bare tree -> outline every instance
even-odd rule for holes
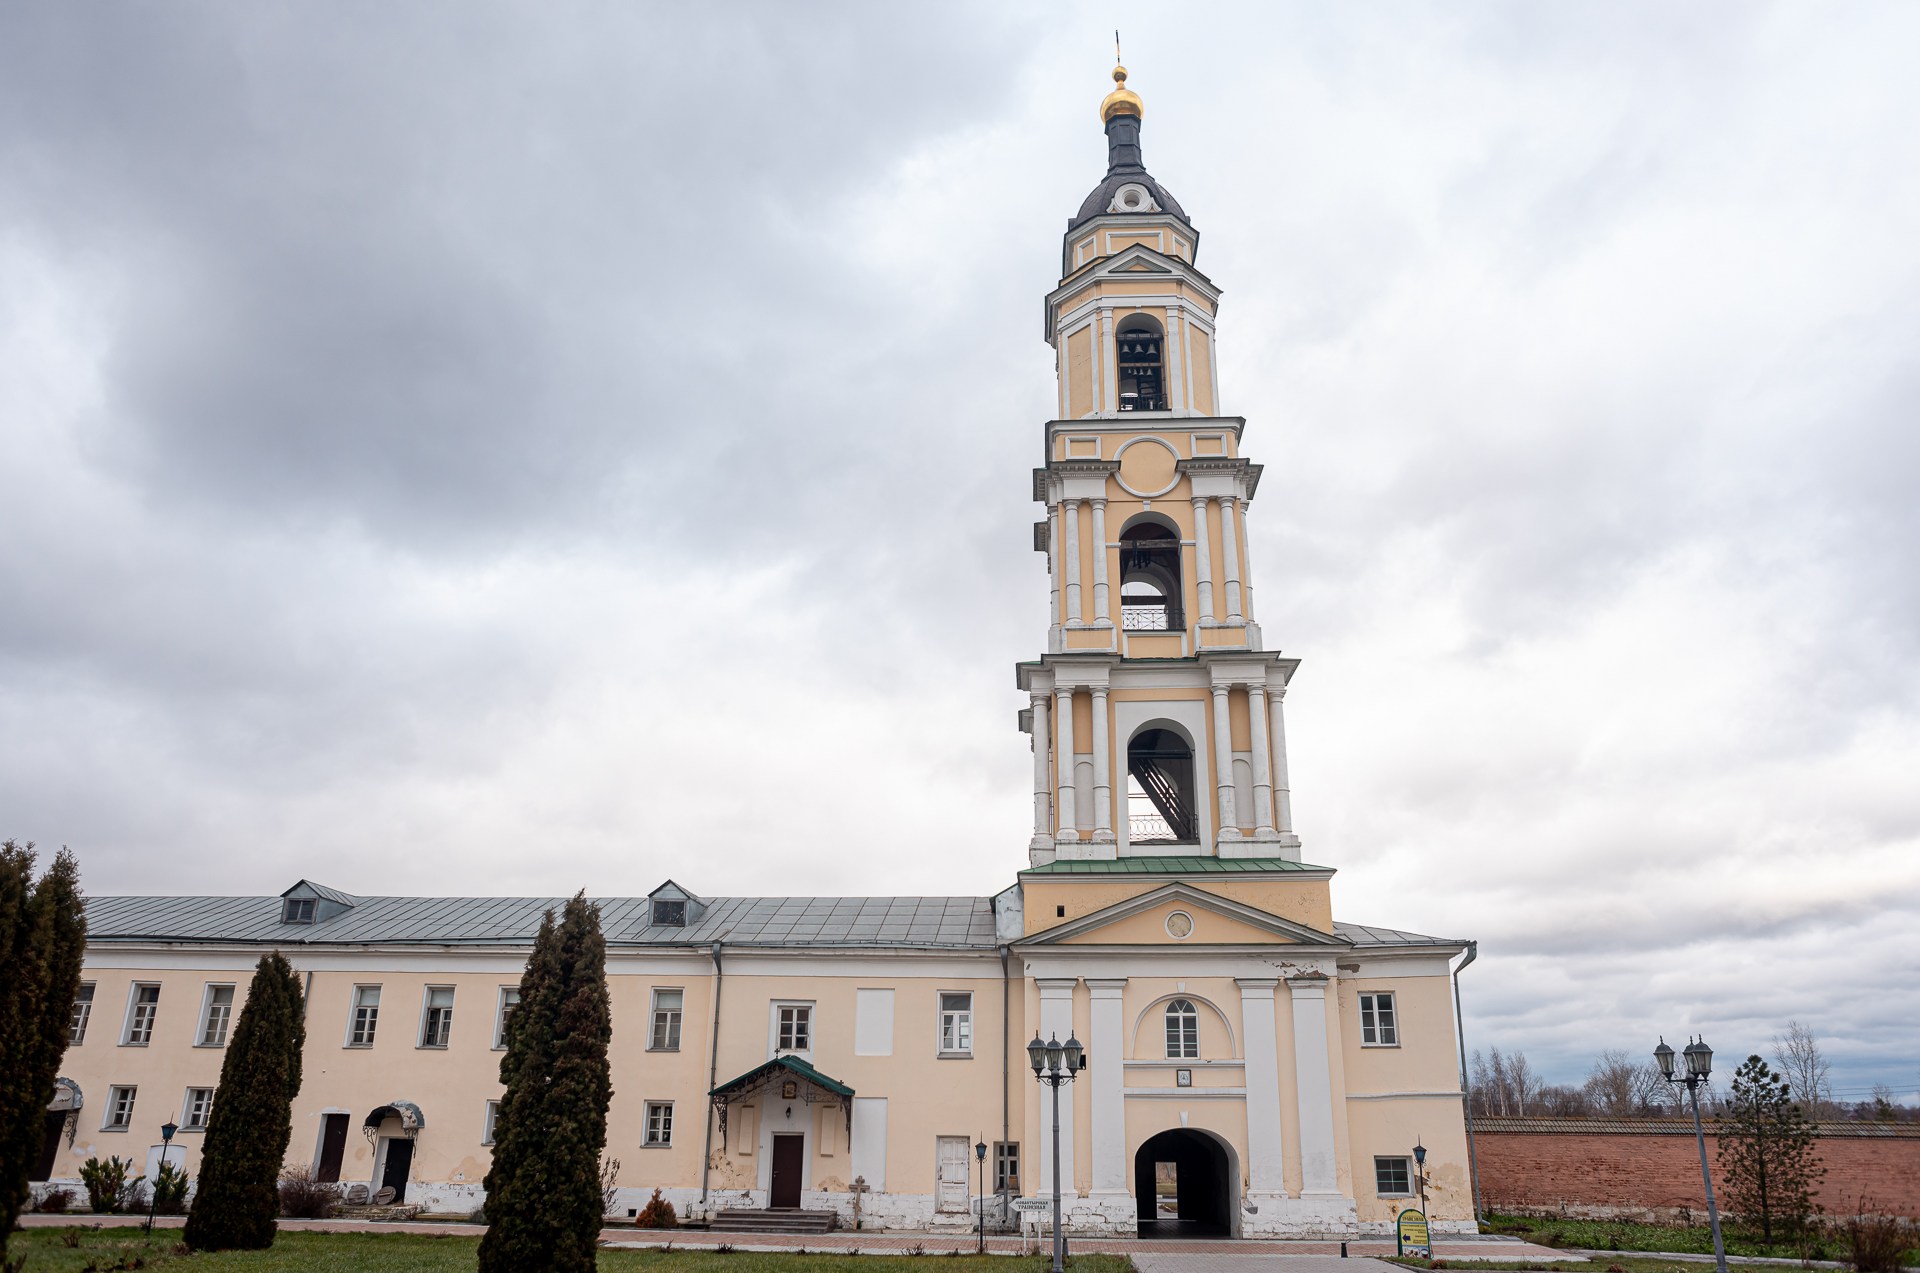
[[[1490,1047],[1490,1070],[1491,1084],[1499,1115],[1506,1116],[1510,1113],[1509,1106],[1509,1078],[1506,1060],[1498,1047]]]
[[[1505,1059],[1509,1085],[1512,1089],[1516,1113],[1522,1117],[1526,1116],[1527,1105],[1537,1095],[1544,1084],[1543,1079],[1532,1070],[1524,1053],[1516,1050]]]
[[[1604,1050],[1594,1064],[1585,1084],[1585,1092],[1605,1116],[1621,1118],[1644,1114],[1652,1107],[1663,1103],[1661,1089],[1665,1086],[1654,1066],[1648,1062],[1634,1062],[1624,1050]]]
[[[1819,1119],[1833,1102],[1829,1075],[1830,1067],[1812,1030],[1796,1021],[1790,1021],[1786,1033],[1773,1038],[1775,1060],[1780,1072],[1786,1076],[1794,1097],[1809,1119]]]

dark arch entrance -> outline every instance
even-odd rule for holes
[[[1138,1202],[1139,1237],[1166,1237],[1231,1236],[1238,1181],[1229,1152],[1218,1140],[1198,1131],[1182,1128],[1161,1132],[1144,1143],[1135,1155],[1135,1195]],[[1162,1175],[1173,1175],[1168,1196],[1159,1194]],[[1161,1164],[1171,1165],[1171,1171],[1161,1171]]]

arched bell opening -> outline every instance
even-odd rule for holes
[[[1115,334],[1115,343],[1119,409],[1123,411],[1142,410],[1168,410],[1164,375],[1166,343],[1163,330],[1157,320],[1145,314],[1135,314],[1121,320]]]
[[[1143,729],[1128,742],[1129,844],[1136,847],[1146,845],[1197,845],[1199,841],[1195,801],[1193,750],[1184,737],[1169,728]]]
[[[1121,618],[1123,631],[1180,631],[1185,629],[1181,572],[1181,538],[1178,530],[1159,520],[1157,514],[1131,521],[1120,533]]]
[[[1230,1147],[1218,1137],[1197,1129],[1175,1128],[1148,1138],[1135,1155],[1135,1188],[1139,1237],[1232,1237],[1239,1190],[1237,1159]]]

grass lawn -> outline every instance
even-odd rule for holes
[[[1454,1270],[1497,1270],[1501,1273],[1515,1273],[1526,1270],[1561,1270],[1565,1273],[1599,1273],[1615,1267],[1623,1273],[1704,1273],[1711,1273],[1711,1265],[1703,1266],[1693,1263],[1624,1255],[1610,1260],[1601,1257],[1577,1258],[1571,1262],[1556,1264],[1549,1260],[1530,1264],[1456,1259],[1441,1257],[1439,1263],[1449,1273]],[[1379,1258],[1414,1269],[1430,1269],[1436,1266],[1427,1260],[1387,1256]]]
[[[1569,1219],[1549,1219],[1490,1215],[1490,1231],[1517,1236],[1541,1245],[1603,1250],[1611,1252],[1658,1251],[1709,1254],[1713,1251],[1711,1230],[1706,1224],[1686,1227]],[[1782,1241],[1766,1244],[1759,1234],[1722,1222],[1723,1244],[1728,1255],[1767,1256],[1792,1259],[1847,1260],[1849,1251],[1843,1236],[1831,1234],[1816,1236],[1804,1253],[1798,1245]]]
[[[475,1268],[479,1238],[399,1234],[283,1232],[267,1251],[188,1254],[179,1245],[179,1230],[156,1230],[149,1240],[136,1227],[93,1229],[76,1226],[70,1229],[36,1228],[15,1231],[7,1247],[10,1258],[26,1257],[25,1273],[97,1273],[110,1269],[159,1268],[172,1273],[357,1273],[465,1273]],[[1040,1273],[1050,1265],[1046,1257],[861,1255],[690,1251],[601,1250],[597,1266],[608,1273]],[[1076,1273],[1130,1273],[1132,1263],[1123,1256],[1082,1255],[1068,1261]],[[80,1244],[67,1247],[66,1236],[77,1232]]]

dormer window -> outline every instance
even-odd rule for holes
[[[283,913],[282,922],[288,924],[313,924],[315,915],[315,898],[286,898],[283,903]]]
[[[686,902],[682,900],[654,900],[653,905],[653,925],[679,927],[686,925]]]

